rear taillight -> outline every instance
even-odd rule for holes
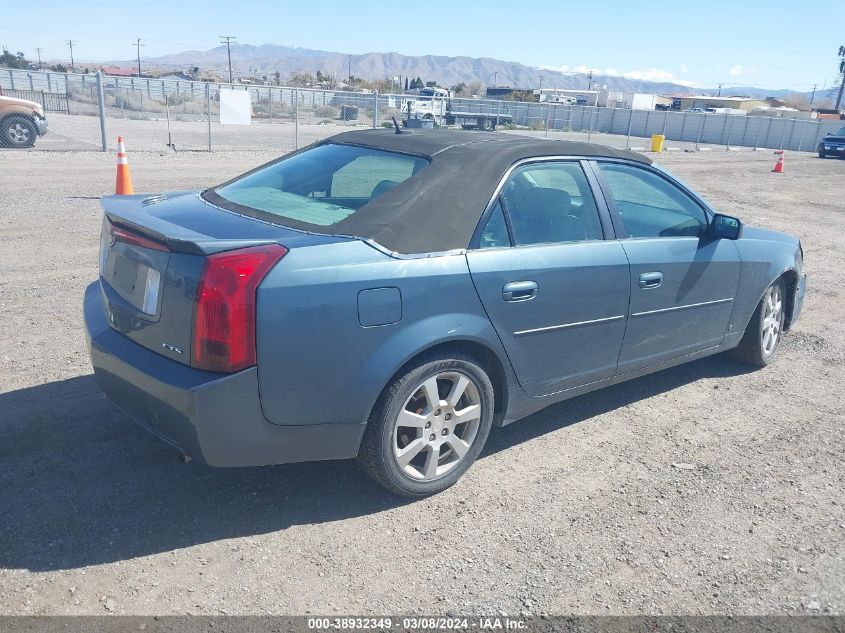
[[[229,251],[209,256],[206,261],[198,288],[194,327],[193,348],[193,366],[210,371],[229,372],[239,371],[256,363],[256,291],[259,284],[272,267],[289,251],[278,243]]]

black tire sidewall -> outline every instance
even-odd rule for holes
[[[492,384],[488,376],[477,364],[466,358],[448,357],[427,362],[409,371],[396,381],[402,385],[394,391],[381,409],[383,418],[378,420],[378,441],[379,461],[382,466],[383,476],[388,487],[401,494],[409,496],[425,496],[438,493],[453,485],[471,466],[483,450],[492,425],[494,402],[494,394]],[[448,473],[433,481],[426,482],[414,480],[403,472],[393,457],[394,422],[408,399],[427,378],[449,371],[460,373],[471,379],[478,390],[482,409],[480,424],[476,438],[464,459]]]

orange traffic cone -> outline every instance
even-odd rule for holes
[[[118,140],[117,165],[115,194],[120,195],[129,195],[134,194],[134,190],[123,138],[119,135]]]
[[[773,153],[778,156],[777,161],[772,171],[774,173],[784,173],[784,150],[778,150]]]

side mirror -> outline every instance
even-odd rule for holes
[[[742,222],[737,218],[730,216],[720,214],[716,214],[711,223],[711,232],[715,237],[720,238],[733,240],[740,239],[742,232]]]

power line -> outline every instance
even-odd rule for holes
[[[143,44],[141,44],[141,38],[137,38],[136,42],[135,42],[134,46],[136,46],[137,52],[137,58],[138,76],[141,77],[142,71],[141,73],[140,46],[146,46]]]
[[[230,47],[232,43],[236,40],[236,36],[224,36],[220,36],[221,43],[225,43],[227,47],[228,66],[229,74],[229,83],[233,83],[233,79]]]
[[[74,41],[70,40],[66,40],[66,44],[69,46],[70,52],[70,70],[73,72],[74,68],[73,47]]]

